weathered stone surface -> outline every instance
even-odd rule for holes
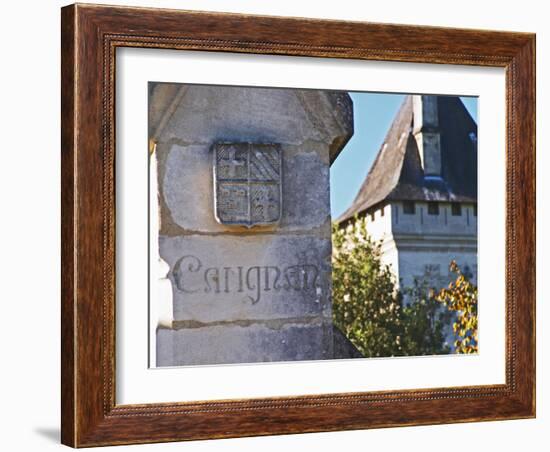
[[[163,159],[163,171],[160,175],[161,184],[160,188],[164,202],[164,212],[161,208],[161,233],[173,234],[175,230],[206,232],[228,232],[228,226],[217,222],[214,215],[214,186],[211,168],[212,164],[212,151],[209,145],[196,145],[182,146],[175,144],[167,148],[159,147],[159,160]],[[281,218],[276,226],[277,232],[294,231],[321,227],[330,218],[329,167],[313,146],[306,145],[298,151],[281,145],[283,174]],[[267,229],[275,229],[275,226],[262,226]],[[240,226],[232,226],[234,231]]]
[[[178,104],[166,109],[171,118],[157,121],[166,124],[159,130],[157,129],[152,137],[157,142],[177,141],[181,144],[198,143],[211,143],[217,141],[280,143],[298,146],[309,140],[331,145],[336,140],[347,141],[353,132],[353,119],[351,115],[351,100],[345,93],[313,90],[222,86],[207,85],[181,85]],[[168,90],[169,84],[163,84],[162,89]],[[344,143],[338,143],[341,150]]]
[[[332,332],[331,324],[323,324],[313,319],[308,322],[304,321],[288,322],[283,324],[264,322],[237,323],[203,327],[175,329],[160,328],[157,333],[157,366],[164,366],[264,362],[329,359],[333,357]]]
[[[160,241],[160,255],[172,269],[169,275],[173,286],[174,320],[184,320],[202,322],[230,321],[242,319],[271,319],[319,316],[331,318],[331,262],[331,239],[307,236],[291,236],[272,234],[263,234],[255,236],[199,236],[163,237]]]
[[[319,359],[333,358],[333,334],[331,318],[331,240],[329,174],[330,164],[353,133],[351,100],[347,94],[326,91],[186,85],[151,90],[150,106],[155,124],[150,126],[151,140],[154,144],[158,186],[150,188],[158,193],[159,213],[159,256],[169,267],[168,277],[171,283],[173,314],[170,321],[159,324],[157,335],[157,362],[158,366]]]

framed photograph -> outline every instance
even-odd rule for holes
[[[74,4],[62,11],[62,443],[78,447],[535,417],[535,38],[534,34]]]

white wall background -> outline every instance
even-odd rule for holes
[[[4,304],[1,316],[2,371],[0,375],[0,443],[3,450],[43,451],[61,449],[59,442],[60,392],[59,388],[60,346],[59,331],[60,229],[59,86],[60,8],[65,2],[29,0],[24,2],[4,2],[2,9],[1,45],[2,51],[0,111],[2,163],[0,173],[2,215],[0,222],[0,265],[1,299]],[[273,3],[254,0],[171,1],[115,0],[118,4],[325,18],[537,32],[537,59],[538,199],[537,231],[550,230],[550,214],[544,208],[550,192],[550,178],[542,176],[550,164],[548,135],[542,125],[550,123],[550,31],[546,25],[550,16],[545,10],[545,3],[536,0],[483,2],[467,0],[459,2],[389,0],[369,3],[350,0],[329,1],[325,0],[307,1],[279,0]],[[322,450],[339,450],[352,449],[427,451],[436,450],[463,451],[465,447],[482,450],[548,450],[543,441],[550,427],[548,366],[549,356],[543,354],[550,337],[543,331],[550,309],[544,305],[544,276],[547,269],[543,253],[549,249],[549,236],[538,233],[538,293],[537,314],[538,368],[537,420],[529,420],[299,435],[168,444],[120,447],[115,450],[268,451],[313,449]]]

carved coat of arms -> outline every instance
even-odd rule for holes
[[[216,220],[222,224],[248,226],[277,224],[281,218],[282,202],[282,171],[281,150],[279,146],[274,144],[232,143],[218,143],[213,145],[214,212]]]

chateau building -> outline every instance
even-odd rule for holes
[[[458,96],[443,96],[412,95],[406,97],[390,128],[371,168],[353,203],[337,221],[344,226],[357,215],[367,217],[367,229],[374,240],[382,240],[383,261],[392,267],[400,287],[411,287],[416,279],[425,279],[431,287],[439,288],[448,284],[453,277],[449,272],[449,262],[456,260],[462,271],[477,281],[477,126]]]

